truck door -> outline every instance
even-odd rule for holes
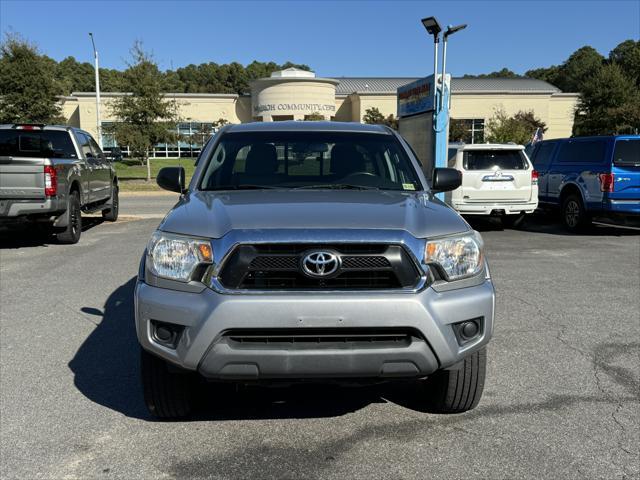
[[[91,146],[90,137],[82,132],[76,132],[76,135],[81,153],[85,160],[86,170],[84,171],[87,188],[86,190],[87,194],[86,202],[92,203],[100,199],[98,192],[101,190],[98,167],[98,162],[96,161],[94,152]]]
[[[104,154],[98,145],[92,137],[89,137],[90,143],[95,156],[93,157],[95,168],[94,172],[96,180],[96,199],[99,200],[108,199],[111,194],[110,188],[111,186],[111,171],[109,162]]]

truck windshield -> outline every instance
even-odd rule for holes
[[[614,155],[614,164],[619,165],[627,165],[640,166],[640,139],[617,139],[615,144]]]
[[[30,130],[8,129],[0,129],[0,156],[20,157],[59,158],[76,158],[75,149],[71,140],[69,133],[65,131],[47,130]]]
[[[394,136],[383,134],[332,132],[285,132],[241,132],[224,134],[208,161],[200,186],[200,190],[212,190],[261,188],[374,189],[414,191],[423,189],[412,163],[403,148]]]
[[[520,150],[469,150],[464,152],[463,166],[465,170],[524,170],[528,167]]]

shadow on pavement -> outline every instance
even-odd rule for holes
[[[92,401],[130,417],[148,420],[152,420],[144,405],[139,374],[139,347],[135,331],[133,297],[136,279],[133,277],[110,294],[102,311],[93,307],[82,307],[82,312],[96,317],[97,326],[80,347],[68,366],[74,372],[74,384],[82,394]],[[385,398],[403,398],[402,392],[408,387],[404,383],[361,386],[349,386],[334,384],[311,383],[288,386],[235,386],[231,384],[204,383],[199,387],[197,412],[188,420],[195,421],[204,420],[314,418],[340,416],[363,408],[372,403],[386,403]]]
[[[551,212],[546,214],[542,213],[536,213],[526,216],[524,220],[516,227],[504,227],[500,219],[501,218],[485,216],[465,216],[465,220],[477,231],[482,232],[516,230],[523,232],[540,233],[564,236],[612,236],[616,237],[631,236],[636,236],[640,235],[640,231],[626,228],[620,228],[598,225],[593,225],[578,233],[572,233],[567,231],[562,225],[558,216]]]
[[[55,235],[49,232],[43,227],[33,224],[27,223],[4,229],[0,229],[0,249],[15,249],[19,248],[48,246],[56,243]],[[82,217],[82,231],[85,232],[102,223],[105,221],[100,217]]]
[[[104,312],[94,308],[86,307],[82,308],[83,313],[96,316],[97,326],[85,340],[69,363],[69,368],[74,372],[74,382],[79,391],[92,401],[130,417],[147,418],[146,410],[143,403],[138,373],[139,359],[139,350],[133,318],[133,295],[136,279],[133,277],[110,294],[104,306]]]

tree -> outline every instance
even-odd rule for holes
[[[604,64],[605,58],[593,48],[589,46],[585,46],[575,51],[563,64],[560,68],[556,86],[566,92],[581,92],[584,84],[587,80],[597,74]]]
[[[626,76],[635,80],[636,84],[640,87],[640,41],[626,40],[615,47],[609,54],[609,62],[619,65]]]
[[[318,112],[314,112],[306,116],[305,114],[305,116],[304,120],[307,121],[324,121],[325,119],[325,117],[319,113]]]
[[[53,71],[55,64],[53,60],[40,54],[35,46],[14,35],[7,35],[4,42],[0,45],[0,123],[57,123],[64,122],[57,97],[61,92],[59,84],[55,81]]]
[[[151,167],[148,155],[155,144],[174,141],[177,139],[176,126],[178,119],[176,102],[167,100],[163,94],[163,77],[156,64],[150,56],[144,52],[140,43],[136,42],[131,51],[133,62],[124,73],[125,88],[129,93],[117,98],[111,106],[113,116],[119,119],[109,129],[119,144],[128,145],[133,155],[140,159],[142,163],[147,165],[147,181],[151,181]]]
[[[601,68],[597,74],[584,83],[582,93],[574,126],[574,133],[578,135],[587,135],[625,133],[631,133],[640,127],[640,93],[634,80],[625,75],[620,65],[613,63]]]
[[[471,143],[471,133],[465,124],[465,120],[461,119],[450,119],[449,126],[449,140],[452,142],[460,142]]]
[[[545,81],[555,86],[559,84],[558,78],[560,74],[560,67],[555,65],[547,68],[540,68],[529,70],[525,73],[525,77],[527,77]]]
[[[195,134],[196,135],[197,143],[200,147],[204,147],[208,139],[221,127],[229,123],[226,119],[221,118],[211,124],[205,123],[201,123],[198,129]]]
[[[398,126],[398,119],[392,114],[386,117],[381,113],[377,107],[372,107],[365,110],[365,114],[363,117],[363,123],[368,124],[379,124],[388,126],[397,130]]]
[[[518,144],[527,144],[531,139],[537,127],[546,130],[546,124],[535,117],[532,112],[524,112],[520,111],[513,116],[508,116],[504,109],[500,107],[496,109],[493,117],[486,122],[486,140],[491,143],[507,143],[512,142]]]
[[[475,75],[471,74],[465,74],[462,78],[521,78],[521,75],[519,75],[507,68],[502,68],[501,70],[492,72],[487,74],[479,74]]]

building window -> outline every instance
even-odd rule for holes
[[[469,144],[480,143],[484,143],[484,119],[451,119],[449,133],[449,142],[463,142]]]
[[[149,152],[150,157],[154,158],[161,157],[197,157],[206,141],[219,129],[213,127],[213,123],[193,122],[184,122],[177,125],[176,132],[180,135],[179,140],[175,143],[162,143],[155,145],[153,149]],[[129,156],[129,150],[128,146],[122,146],[117,144],[113,134],[107,133],[114,122],[103,122],[103,145],[105,150],[109,151],[116,147],[121,148],[124,157]]]

